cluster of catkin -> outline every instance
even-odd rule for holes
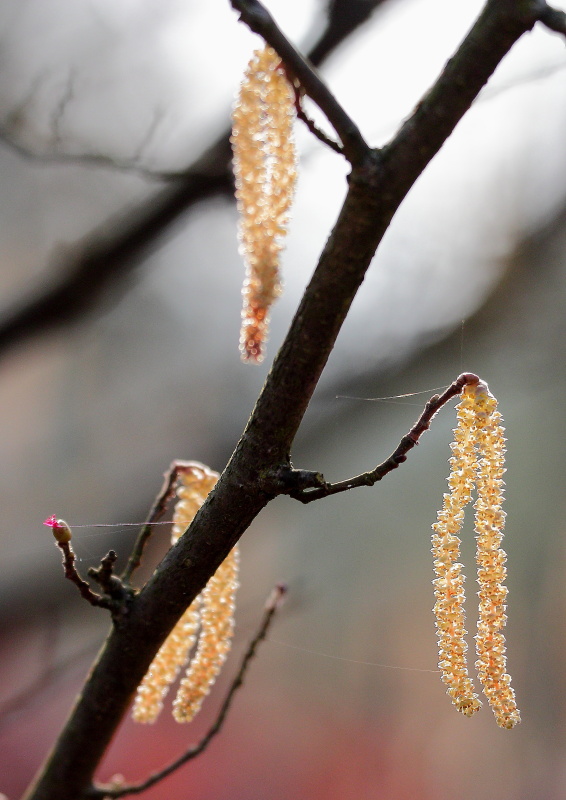
[[[267,336],[269,308],[280,293],[279,258],[282,249],[297,177],[297,159],[293,133],[293,127],[296,115],[294,90],[281,67],[281,60],[272,48],[266,46],[253,54],[245,73],[233,112],[232,142],[237,205],[240,217],[239,229],[240,251],[245,261],[246,272],[242,292],[243,298],[242,321],[240,335],[240,351],[244,361],[261,362]]]
[[[189,722],[199,710],[218,674],[230,649],[234,626],[235,593],[238,585],[238,549],[236,545],[201,593],[189,606],[158,652],[137,691],[132,713],[134,721],[150,723],[156,720],[163,706],[163,700],[183,667],[189,662],[185,675],[180,684],[173,706],[173,716],[179,722]],[[197,462],[178,463],[179,484],[173,520],[172,545],[176,542],[190,523],[217,481],[219,474]]]
[[[464,600],[464,578],[459,560],[461,542],[458,536],[464,517],[464,508],[470,501],[474,483],[476,487],[475,520],[479,593],[479,618],[476,639],[476,664],[479,680],[499,726],[509,729],[521,721],[510,679],[506,671],[505,640],[502,632],[507,618],[505,614],[507,590],[503,583],[506,576],[506,554],[501,548],[505,515],[502,509],[505,442],[501,416],[497,409],[497,402],[484,382],[478,382],[465,386],[457,410],[458,422],[452,445],[451,470],[448,480],[450,492],[444,495],[443,506],[433,527],[432,548],[436,577],[434,581],[436,602],[434,607],[439,649],[439,666],[449,695],[459,711],[470,717],[482,706],[468,674],[466,655]]]

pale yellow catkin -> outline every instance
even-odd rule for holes
[[[236,546],[231,552],[208,583],[202,594],[201,629],[196,652],[179,687],[173,706],[173,716],[179,722],[189,722],[197,713],[215,681],[230,650],[234,627],[235,594],[238,586],[238,550]]]
[[[464,606],[465,598],[462,565],[459,561],[461,541],[458,536],[464,517],[464,508],[470,501],[474,481],[475,449],[473,434],[473,425],[475,417],[473,401],[465,394],[457,408],[458,425],[454,432],[454,441],[451,446],[453,454],[450,460],[451,470],[448,480],[450,492],[443,497],[443,506],[433,527],[432,548],[436,578],[433,582],[436,600],[434,608],[439,648],[439,667],[448,693],[457,709],[466,716],[471,716],[482,706],[468,673],[466,658],[467,649]]]
[[[199,641],[193,663],[198,679],[199,703],[192,716],[196,713],[214,680],[224,659],[215,670],[211,667],[206,670],[203,663],[203,649],[208,655],[214,644],[225,656],[229,649],[233,626],[234,595],[237,584],[237,572],[238,554],[236,546],[201,593],[191,604],[171,632],[158,652],[137,691],[132,712],[135,721],[149,723],[154,722],[162,709],[164,699],[183,666],[188,662],[200,628]],[[175,506],[172,530],[172,544],[176,543],[188,526],[218,480],[219,474],[198,462],[177,462],[180,484],[177,490],[178,501]],[[228,581],[231,600],[230,611],[221,624],[211,625],[209,619],[225,589]],[[215,643],[215,633],[219,640]],[[203,636],[207,646],[203,646]]]
[[[485,385],[480,384],[476,391],[476,438],[480,457],[477,463],[477,500],[475,504],[475,525],[477,549],[479,612],[478,631],[476,637],[477,669],[480,682],[499,726],[509,729],[521,721],[510,679],[506,671],[505,639],[502,632],[507,620],[505,603],[508,591],[504,584],[507,571],[505,566],[506,554],[501,545],[506,514],[502,509],[504,486],[505,441],[501,415],[497,410],[497,402]]]
[[[266,46],[253,54],[245,73],[232,115],[232,142],[237,205],[240,217],[239,229],[240,251],[244,258],[246,271],[242,292],[243,298],[242,321],[240,335],[240,349],[243,360],[259,362],[263,359],[265,342],[267,338],[269,308],[281,292],[279,262],[295,188],[297,173],[297,158],[293,132],[295,117],[294,92],[281,67],[281,60],[272,48]]]
[[[507,590],[503,583],[506,576],[506,555],[501,548],[505,515],[502,509],[505,442],[496,400],[484,382],[480,381],[463,388],[461,401],[457,408],[458,422],[452,447],[451,472],[448,480],[451,492],[444,496],[443,507],[433,528],[433,552],[435,559],[435,611],[440,656],[439,665],[448,693],[459,710],[470,717],[481,706],[468,675],[466,660],[467,645],[465,641],[463,576],[458,562],[460,541],[456,535],[462,525],[465,505],[469,503],[474,482],[477,488],[477,500],[474,506],[479,590],[479,618],[476,645],[478,677],[498,724],[504,728],[511,728],[521,720],[506,670],[505,641],[501,631],[506,622],[505,605]]]
[[[148,671],[138,687],[132,711],[132,717],[136,722],[145,723],[151,723],[155,722],[163,707],[163,702],[172,684],[176,679],[181,669],[188,661],[191,650],[194,645],[200,622],[200,616],[199,612],[200,600],[200,595],[184,613],[167,638],[155,657]]]

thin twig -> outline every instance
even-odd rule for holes
[[[463,373],[448,387],[442,395],[433,395],[427,403],[420,417],[410,430],[401,440],[395,451],[382,463],[373,470],[344,481],[333,484],[325,483],[320,486],[320,475],[313,473],[313,489],[290,490],[287,494],[305,504],[309,503],[322,498],[363,486],[372,486],[386,475],[395,469],[402,463],[406,461],[408,452],[418,444],[421,435],[428,429],[433,418],[443,405],[460,393],[465,386],[477,383],[479,379],[474,373]]]
[[[312,134],[323,143],[339,155],[343,155],[343,149],[340,145],[325,134],[307,115],[302,106],[302,98],[304,93],[300,85],[295,82],[289,74],[288,78],[294,90],[295,96],[295,106],[297,118],[301,120]]]
[[[358,128],[324,83],[314,68],[296,49],[279,29],[271,15],[259,0],[231,0],[232,7],[240,13],[240,19],[254,32],[258,34],[278,53],[285,65],[286,70],[298,81],[305,92],[321,110],[330,122],[342,142],[344,155],[353,166],[361,164],[367,157],[370,148],[363,138]]]
[[[140,565],[144,549],[148,541],[152,534],[152,526],[160,517],[164,512],[167,505],[174,493],[178,475],[178,462],[174,461],[164,474],[164,482],[156,497],[145,523],[141,529],[121,577],[123,584],[129,584],[133,573]]]
[[[287,590],[285,585],[280,584],[275,587],[266,603],[263,617],[257,632],[249,644],[236,675],[231,684],[225,699],[213,724],[198,744],[190,748],[181,756],[166,767],[139,784],[124,785],[116,787],[99,785],[92,787],[88,793],[89,797],[98,798],[117,798],[132,794],[139,794],[164,779],[189,761],[194,759],[204,751],[215,736],[219,733],[228,714],[235,694],[242,685],[250,662],[256,654],[259,644],[265,639],[275,614],[280,607]]]
[[[112,549],[101,561],[99,569],[90,568],[88,572],[102,587],[104,594],[100,595],[92,591],[89,584],[82,579],[75,565],[76,557],[71,544],[72,532],[68,524],[63,519],[57,519],[55,515],[52,515],[45,520],[43,524],[52,529],[56,545],[62,550],[65,577],[77,586],[82,597],[95,606],[103,607],[111,610],[114,618],[124,613],[133,594],[113,572],[114,565],[117,559],[117,554]]]
[[[89,583],[82,579],[75,565],[76,556],[72,548],[70,541],[59,541],[55,544],[61,549],[63,556],[63,564],[65,577],[75,584],[79,590],[81,596],[94,606],[102,607],[110,610],[113,606],[112,601],[108,598],[96,593],[91,590]]]
[[[301,120],[307,128],[316,138],[335,152],[340,155],[343,155],[343,148],[320,129],[307,115],[303,108],[300,105],[297,109],[297,118]]]
[[[100,586],[103,591],[103,597],[108,598],[110,607],[115,621],[124,616],[127,612],[128,605],[134,593],[130,587],[125,585],[120,578],[114,574],[114,566],[118,557],[114,550],[110,550],[101,560],[99,569],[92,567],[88,569],[88,575],[94,579]]]
[[[539,16],[539,21],[551,30],[562,35],[566,36],[566,12],[554,8],[546,4]]]

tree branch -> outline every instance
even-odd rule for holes
[[[186,174],[186,170],[176,171],[159,170],[144,166],[138,158],[122,159],[101,153],[92,152],[76,153],[67,152],[60,150],[38,151],[31,149],[19,141],[10,131],[10,126],[5,124],[0,127],[0,143],[27,161],[44,165],[77,166],[98,168],[127,173],[135,174],[148,180],[165,182],[181,180]]]
[[[551,30],[564,36],[566,36],[566,13],[563,11],[555,9],[546,4],[539,16],[539,21]]]
[[[285,69],[297,80],[304,91],[316,104],[329,120],[342,142],[344,155],[353,166],[361,164],[367,155],[369,148],[358,128],[326,86],[313,67],[296,49],[283,34],[268,11],[259,0],[231,0],[232,7],[239,12],[241,21],[245,22],[252,31],[260,35],[277,53],[285,64]]]
[[[164,512],[167,505],[175,491],[175,487],[178,477],[178,462],[174,461],[164,475],[164,482],[158,494],[150,511],[146,522],[142,527],[133,548],[125,568],[121,576],[124,583],[129,585],[134,571],[140,566],[144,548],[148,541],[152,533],[152,526]]]
[[[141,793],[162,780],[199,755],[206,749],[211,741],[221,730],[231,707],[233,699],[237,691],[242,685],[250,663],[256,654],[260,643],[264,640],[269,630],[275,614],[280,607],[287,590],[284,585],[280,584],[275,587],[266,603],[263,617],[257,632],[249,644],[241,662],[238,672],[232,682],[214,723],[198,744],[192,747],[169,765],[138,784],[117,786],[119,787],[96,785],[87,793],[89,798],[118,798],[128,795]]]
[[[62,550],[63,556],[63,562],[65,577],[76,585],[83,599],[87,600],[91,605],[115,611],[116,609],[116,602],[108,596],[98,594],[92,591],[89,584],[79,574],[75,565],[76,557],[70,542],[56,542],[57,546]],[[104,558],[101,563],[101,569],[106,578],[108,570],[118,557],[114,551],[110,551]],[[92,568],[89,572],[94,578],[94,571]]]
[[[42,523],[51,528],[57,545],[62,551],[65,577],[76,585],[82,597],[92,605],[110,610],[115,620],[124,614],[129,600],[132,594],[124,585],[120,579],[113,574],[114,565],[117,559],[117,554],[112,549],[102,560],[98,569],[90,568],[88,574],[98,582],[104,593],[100,595],[92,591],[89,584],[82,579],[75,565],[76,557],[71,544],[72,533],[70,528],[66,522],[52,515]]]
[[[261,509],[278,493],[264,481],[283,464],[288,464],[293,440],[343,322],[375,252],[393,216],[408,191],[464,115],[501,60],[520,37],[536,23],[538,8],[527,0],[489,0],[456,54],[393,141],[380,153],[372,152],[352,170],[345,202],[242,437],[217,484],[193,520],[188,532],[170,549],[147,584],[130,603],[127,620],[116,622],[68,721],[43,770],[25,796],[26,800],[84,800],[98,763],[154,655],[183,612],[208,581]]]
[[[428,429],[433,418],[443,405],[461,392],[466,385],[475,384],[479,381],[478,376],[472,373],[462,373],[445,391],[442,395],[433,395],[427,403],[420,417],[410,430],[401,440],[395,451],[383,462],[373,470],[344,481],[332,484],[324,482],[320,484],[320,475],[316,474],[311,487],[291,490],[287,492],[292,498],[298,500],[304,504],[339,493],[364,486],[372,486],[406,461],[408,452],[418,445],[421,435]]]

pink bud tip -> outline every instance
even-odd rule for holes
[[[68,543],[71,539],[72,536],[71,531],[68,525],[63,519],[59,519],[54,515],[50,516],[42,523],[45,525],[52,528],[52,532],[57,542],[61,544]]]

